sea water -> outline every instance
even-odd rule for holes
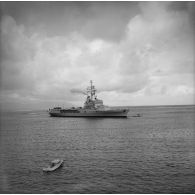
[[[195,106],[157,106],[153,107],[130,107],[130,111],[127,118],[51,118],[46,111],[16,112],[1,112],[0,145],[0,192],[3,193],[195,193],[195,169],[194,124]],[[45,173],[41,170],[47,166],[50,161],[57,158],[64,159],[64,166],[52,173]],[[134,117],[139,113],[141,117]]]

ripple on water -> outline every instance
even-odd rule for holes
[[[17,113],[6,114],[1,116],[2,122],[1,127],[0,158],[1,162],[0,171],[0,191],[6,193],[195,193],[194,182],[195,177],[194,172],[194,158],[195,154],[194,141],[194,107],[190,106],[184,107],[177,106],[173,107],[133,107],[130,112],[141,113],[141,118],[131,117],[124,119],[106,119],[64,118],[50,118],[45,112]],[[55,172],[48,174],[42,173],[42,168],[48,165],[49,162],[56,158],[60,158],[64,159],[64,166]]]

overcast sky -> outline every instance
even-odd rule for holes
[[[194,31],[194,22],[193,18],[195,6],[194,2],[0,2],[1,12],[1,68],[0,105],[2,109],[16,110],[46,109],[56,106],[82,106],[86,96],[72,91],[85,90],[92,79],[98,91],[98,97],[104,100],[104,104],[112,106],[161,105],[194,104]]]

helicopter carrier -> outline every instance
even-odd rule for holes
[[[51,117],[127,117],[127,115],[129,111],[129,109],[114,108],[110,107],[104,105],[102,100],[98,99],[96,93],[97,90],[96,89],[92,82],[93,81],[90,81],[90,85],[87,89],[86,93],[87,97],[83,107],[76,107],[68,108],[54,107],[53,109],[49,109],[49,113]]]

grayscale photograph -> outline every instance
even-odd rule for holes
[[[195,194],[195,121],[195,64],[194,59],[195,3],[191,1],[67,1],[0,1],[0,194]]]

